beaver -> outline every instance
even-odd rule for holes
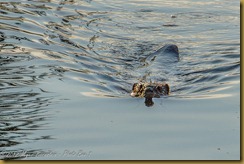
[[[154,103],[151,98],[160,98],[160,96],[164,95],[169,95],[170,89],[168,84],[160,82],[140,82],[138,83],[134,83],[132,89],[131,96],[134,97],[144,97],[145,99],[145,105],[149,107],[153,105]],[[178,62],[179,60],[179,51],[177,46],[173,44],[166,44],[166,45],[159,49],[155,52],[149,55],[145,60],[150,61],[154,63],[147,69],[158,67],[156,70],[160,70],[160,69],[165,62],[165,65],[169,64],[172,62]]]

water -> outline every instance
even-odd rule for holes
[[[159,1],[125,0],[121,1],[99,0],[62,0],[29,0],[15,1],[0,1],[0,139],[0,159],[161,159],[165,160],[178,159],[202,159],[221,160],[228,159],[235,160],[240,159],[240,28],[239,1],[199,1]],[[154,99],[154,106],[146,107],[143,99],[130,97],[130,91],[133,84],[143,78],[149,80],[167,82],[170,86],[171,92],[170,96]],[[179,48],[181,61],[155,66],[145,58],[165,44],[176,44]]]

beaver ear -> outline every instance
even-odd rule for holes
[[[133,91],[136,86],[137,84],[138,86],[138,83],[134,83],[132,89]]]
[[[168,84],[165,84],[166,94],[168,95],[170,91],[170,89]]]

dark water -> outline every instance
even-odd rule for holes
[[[1,159],[181,159],[240,159],[240,28],[239,1],[186,1],[170,1],[166,0],[158,1],[125,0],[121,1],[63,0],[24,0],[20,1],[0,1],[0,8],[0,155]],[[130,91],[133,84],[143,78],[147,80],[167,82],[172,90],[170,96],[154,99],[155,105],[149,108],[144,106],[144,99],[130,98]],[[169,43],[178,45],[180,54],[180,62],[156,63],[146,60],[149,55],[164,45]]]

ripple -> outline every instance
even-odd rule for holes
[[[170,40],[175,43],[180,47],[180,55],[186,53],[178,64],[163,66],[158,66],[158,68],[151,68],[149,63],[145,61],[146,57],[168,42],[160,36],[158,36],[160,30],[169,30],[173,27],[178,28],[185,25],[185,21],[195,21],[195,23],[210,22],[215,21],[216,24],[221,25],[223,21],[223,16],[209,12],[202,12],[194,11],[188,12],[174,13],[174,19],[172,19],[172,15],[163,13],[157,8],[146,8],[142,7],[139,9],[126,8],[122,3],[118,6],[114,5],[109,5],[103,2],[94,2],[91,6],[91,1],[87,2],[82,2],[83,6],[81,6],[75,1],[50,2],[40,1],[30,1],[30,3],[1,3],[0,9],[7,13],[1,16],[5,21],[2,27],[5,31],[1,33],[2,51],[28,52],[28,55],[11,56],[7,55],[0,58],[2,66],[9,64],[13,61],[29,61],[34,60],[38,62],[42,60],[50,64],[38,64],[36,66],[25,64],[17,69],[13,67],[5,67],[5,71],[1,69],[4,81],[1,85],[5,87],[10,86],[32,85],[41,80],[52,77],[64,78],[66,76],[82,83],[91,83],[91,87],[109,97],[117,94],[127,95],[130,89],[130,85],[142,78],[142,77],[153,80],[165,80],[170,83],[174,95],[180,92],[204,92],[199,87],[203,84],[206,92],[214,89],[213,84],[221,80],[224,74],[232,74],[239,71],[240,66],[239,57],[238,42],[231,43],[215,40],[211,40],[210,50],[208,50],[201,56],[197,48],[189,51],[187,45],[181,46],[184,42],[185,36],[181,36],[181,41]],[[148,32],[153,35],[143,37],[143,34]],[[11,34],[12,31],[20,32],[21,35]],[[194,55],[194,53],[200,55],[188,57],[188,55]],[[102,5],[104,10],[96,10],[101,7]],[[11,81],[6,82],[7,78]],[[194,91],[190,88],[194,87]]]
[[[1,122],[0,120],[1,128],[0,127],[1,134],[1,140],[0,147],[5,148],[11,147],[17,145],[29,142],[30,139],[35,140],[38,138],[29,136],[37,130],[43,129],[48,127],[46,120],[51,116],[47,116],[46,113],[47,111],[43,108],[50,105],[53,101],[51,97],[48,98],[48,96],[44,97],[42,90],[31,90],[27,91],[27,88],[19,88],[13,87],[15,88],[5,88],[3,94],[1,94],[0,99],[1,103],[0,108],[1,108],[0,113]]]
[[[202,12],[187,12],[185,13],[177,13],[177,15],[176,13],[177,17],[184,17],[188,19],[201,19],[206,20],[213,19],[217,19],[218,16],[220,16],[212,13]]]

